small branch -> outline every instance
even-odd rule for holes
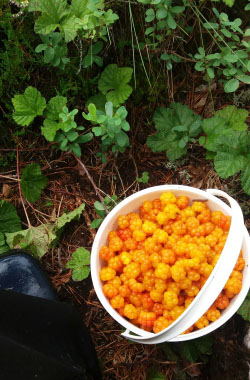
[[[104,202],[104,198],[101,195],[95,183],[89,173],[86,167],[80,159],[81,158],[77,157],[73,152],[72,154],[84,171],[92,185],[94,189],[96,194],[99,198],[107,214],[109,213],[109,212]]]
[[[25,207],[23,198],[22,193],[20,180],[19,163],[19,151],[17,146],[16,151],[16,166],[17,170],[18,184],[19,191],[20,197],[23,207],[26,217],[28,223],[28,227],[31,228],[32,226],[29,219],[26,208]]]

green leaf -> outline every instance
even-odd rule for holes
[[[218,111],[214,114],[217,116],[224,118],[232,129],[236,131],[243,131],[247,129],[247,125],[246,122],[245,122],[248,116],[248,111],[244,109],[238,109],[237,107],[233,106],[228,106]]]
[[[78,18],[83,18],[85,15],[90,13],[88,6],[89,0],[72,0],[71,7],[70,5],[70,10],[71,14],[75,15]]]
[[[240,74],[242,75],[238,75],[237,78],[238,80],[244,83],[249,84],[250,84],[250,76],[248,75]]]
[[[227,134],[231,135],[232,134],[232,130],[229,124],[226,119],[223,118],[216,115],[211,118],[205,119],[203,120],[202,124],[202,128],[205,133],[206,133],[207,137],[205,141],[205,148],[211,151],[217,152],[218,151],[218,147],[220,144],[220,140],[219,142],[220,137]]]
[[[17,122],[16,123],[22,126],[28,126],[34,119],[37,115],[42,115],[45,108],[46,104],[45,98],[42,97],[40,93],[37,89],[30,86],[31,87],[27,87],[23,95],[15,95],[12,101],[15,111],[13,115],[13,119]]]
[[[214,160],[215,169],[221,178],[227,178],[235,174],[243,168],[245,164],[245,158],[243,155],[235,153],[234,151],[233,151],[229,153],[225,152],[218,152]]]
[[[224,87],[224,89],[226,93],[230,93],[236,91],[238,89],[239,85],[239,81],[236,79],[230,79],[229,81],[225,82]]]
[[[11,249],[24,249],[31,253],[40,258],[47,253],[52,243],[57,237],[54,232],[54,229],[52,225],[41,225],[37,227],[32,227],[25,230],[12,233],[6,233],[6,237],[7,243]]]
[[[36,33],[44,34],[48,34],[56,29],[59,25],[62,18],[67,14],[66,9],[67,4],[65,0],[31,0],[29,6],[28,11],[39,11],[43,13],[38,19],[35,24],[34,28]]]
[[[136,181],[139,182],[144,183],[144,184],[148,182],[149,178],[149,173],[147,172],[143,172],[141,177],[136,177]]]
[[[90,227],[94,229],[95,229],[99,227],[103,220],[104,219],[95,219],[91,222]]]
[[[166,376],[156,370],[153,369],[152,371],[151,369],[147,375],[147,380],[165,380],[166,378]]]
[[[150,149],[154,152],[166,151],[167,157],[172,161],[179,158],[187,152],[186,146],[189,140],[187,133],[191,136],[195,137],[201,130],[201,117],[193,112],[188,106],[177,103],[172,103],[169,108],[162,107],[157,109],[153,117],[153,119],[156,125],[157,132],[154,136],[149,136],[146,143]]]
[[[127,84],[130,81],[133,71],[131,68],[125,67],[120,68],[115,64],[110,64],[104,69],[98,82],[98,89],[106,96],[107,100],[112,102],[114,106],[117,106],[125,101],[130,95],[132,91],[132,87]]]
[[[84,248],[80,246],[72,255],[72,259],[66,264],[66,268],[71,269],[73,269],[72,278],[75,281],[81,281],[86,278],[87,278],[90,272],[90,270],[88,266],[86,266],[90,264],[90,252]]]
[[[58,122],[48,118],[44,120],[43,127],[41,127],[41,131],[43,136],[50,142],[54,141],[56,134],[57,131],[61,129],[63,129],[64,125],[62,122]]]
[[[22,226],[21,225],[21,221],[18,215],[15,207],[11,203],[7,202],[4,200],[0,200],[0,233],[15,232],[21,230]]]
[[[241,175],[241,184],[244,191],[249,195],[250,195],[250,161],[242,172]]]
[[[199,351],[195,345],[194,346],[193,341],[185,341],[187,342],[183,342],[178,346],[178,350],[183,358],[187,359],[189,362],[194,363],[196,362],[199,357]]]
[[[64,33],[65,42],[67,43],[71,41],[73,41],[77,34],[78,26],[77,18],[73,15],[69,16],[63,18],[62,22],[61,22],[60,27],[62,30],[63,35]]]
[[[250,292],[249,292],[243,303],[238,310],[237,313],[242,316],[243,319],[247,321],[250,321]]]
[[[66,105],[67,101],[67,97],[57,96],[52,98],[51,98],[47,106],[45,114],[46,117],[52,120],[60,120],[59,115],[63,110],[63,109]]]
[[[80,206],[71,212],[67,213],[65,213],[60,217],[57,220],[56,224],[56,228],[57,230],[63,228],[65,224],[70,222],[75,219],[80,217],[85,207],[85,205],[83,202]]]
[[[21,181],[21,186],[23,194],[23,195],[26,199],[32,203],[37,201],[40,197],[41,191],[47,186],[48,180],[41,172],[41,170],[40,165],[34,163],[34,164],[27,165],[23,170],[22,172]]]
[[[84,202],[83,204],[78,207],[78,208],[67,214],[65,213],[60,217],[56,221],[54,224],[42,224],[37,227],[32,227],[28,229],[11,233],[6,233],[6,237],[7,243],[11,249],[21,248],[26,250],[31,253],[40,258],[46,254],[52,245],[57,241],[61,231],[65,224],[80,216],[85,206]]]

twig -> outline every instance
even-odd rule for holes
[[[30,222],[24,202],[22,194],[20,179],[19,164],[19,151],[17,146],[16,151],[16,165],[17,169],[18,185],[20,197],[23,207],[28,224],[28,227],[31,228],[32,226]]]
[[[86,167],[80,159],[81,158],[77,157],[73,152],[72,154],[84,171],[92,185],[94,189],[96,194],[99,198],[107,214],[109,213],[109,212],[104,202],[104,198],[101,195],[95,183],[89,173]]]
[[[3,178],[9,179],[14,181],[18,181],[18,179],[8,176],[7,176],[0,174],[0,177]]]

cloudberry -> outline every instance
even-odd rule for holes
[[[210,275],[213,269],[213,266],[205,262],[201,263],[199,270],[199,273],[203,275],[208,278]]]
[[[170,314],[173,320],[175,320],[184,312],[185,308],[184,306],[177,306],[179,305],[175,306],[171,309],[173,310],[170,310]]]
[[[118,295],[117,295],[110,300],[111,306],[115,309],[119,309],[124,306],[124,298],[122,296]]]
[[[140,266],[138,263],[133,262],[124,267],[123,271],[129,279],[130,278],[135,278],[141,273]]]
[[[138,316],[138,312],[135,306],[131,304],[127,304],[126,306],[125,304],[124,310],[123,312],[125,316],[129,319],[136,319]]]
[[[168,215],[164,212],[159,212],[156,218],[157,222],[161,225],[165,225],[168,221],[169,219]]]
[[[156,316],[154,312],[145,311],[141,311],[139,315],[138,321],[141,326],[144,327],[153,327]]]
[[[166,280],[166,279],[171,277],[170,266],[167,264],[160,262],[162,263],[158,263],[155,270],[155,275],[156,277],[161,279]]]
[[[172,278],[177,282],[185,278],[186,276],[186,272],[182,266],[175,264],[171,267],[170,271],[171,271]]]
[[[148,213],[153,209],[153,205],[152,202],[148,201],[145,201],[142,206],[143,211],[147,213]]]
[[[131,294],[131,290],[130,290],[128,285],[126,284],[122,285],[118,288],[118,290],[120,295],[125,298],[130,296]]]
[[[135,306],[138,307],[142,306],[142,301],[141,294],[139,293],[132,293],[129,297],[130,302]]]
[[[135,241],[139,242],[144,241],[146,237],[146,233],[141,229],[137,229],[133,231],[133,237],[135,240]]]
[[[115,276],[114,279],[113,279],[107,282],[113,285],[114,287],[118,288],[121,284],[121,280],[119,276]]]
[[[177,215],[180,214],[181,211],[179,209],[175,204],[167,204],[164,208],[164,212],[166,213],[170,220],[171,219],[176,219]]]
[[[117,237],[118,236],[117,231],[110,231],[108,235],[108,241],[109,241],[115,237]]]
[[[156,268],[158,264],[161,260],[161,258],[160,254],[159,254],[155,252],[153,253],[149,256],[150,262],[151,262],[153,267]]]
[[[173,222],[172,228],[173,232],[177,235],[185,235],[186,233],[186,226],[182,221],[178,221],[174,223]]]
[[[113,270],[120,271],[123,267],[123,263],[120,257],[121,256],[117,256],[113,257],[108,261],[108,265],[109,267],[115,269]]]
[[[245,265],[245,261],[243,257],[239,257],[235,266],[234,269],[240,271],[244,269]]]
[[[239,293],[242,287],[242,282],[238,279],[236,277],[232,277],[231,279],[230,277],[225,286],[226,290],[228,290],[230,293],[237,294]]]
[[[199,292],[199,288],[197,286],[193,285],[192,284],[189,288],[185,289],[185,293],[190,297],[196,296]]]
[[[146,290],[150,291],[153,290],[155,282],[155,278],[154,271],[152,270],[147,270],[149,271],[145,272],[143,282],[144,285]]]
[[[116,237],[112,237],[114,238],[110,239],[109,244],[109,248],[110,250],[116,252],[114,251],[118,251],[122,250],[123,246],[123,242],[118,236]]]
[[[194,298],[195,297],[186,297],[185,302],[185,308],[187,308],[192,302]]]
[[[107,246],[103,246],[100,250],[99,254],[101,259],[106,260],[104,261],[108,262],[110,258],[115,256],[115,253],[108,248]]]
[[[156,319],[154,323],[153,328],[154,333],[157,333],[167,328],[171,323],[170,321],[161,316],[160,317]]]
[[[176,204],[178,207],[178,208],[182,210],[186,208],[189,204],[189,198],[185,196],[179,196],[178,198],[177,196]]]
[[[222,310],[228,307],[229,303],[229,298],[222,292],[217,298],[214,304],[217,308]]]
[[[156,278],[155,281],[155,290],[161,293],[163,293],[167,288],[167,284],[165,280],[160,279]]]
[[[154,304],[154,303],[149,293],[144,293],[142,296],[142,303],[143,309],[150,310],[153,308]]]
[[[192,285],[192,281],[188,278],[185,277],[185,278],[179,281],[178,284],[180,288],[180,289],[184,290],[189,289]]]
[[[220,311],[213,306],[211,307],[210,307],[206,313],[206,316],[209,321],[213,322],[217,320],[219,317],[220,319]]]
[[[143,273],[147,272],[148,270],[152,268],[152,264],[149,257],[145,257],[143,261],[140,265],[141,271]]]
[[[116,287],[115,287],[111,284],[106,283],[103,287],[103,292],[106,297],[111,298],[117,295],[118,293],[118,291]]]
[[[121,229],[126,229],[129,225],[129,218],[125,215],[119,215],[117,221],[118,227]]]
[[[180,288],[179,283],[173,282],[172,281],[167,284],[167,289],[168,291],[172,291],[176,293],[178,296],[180,292]]]
[[[109,267],[105,267],[101,269],[100,274],[100,279],[103,281],[108,281],[114,279],[114,278],[116,275],[116,271],[112,268]]]
[[[150,296],[153,301],[156,302],[161,302],[163,299],[163,293],[158,291],[155,289],[156,290],[152,290],[150,293]]]
[[[202,316],[195,324],[195,326],[199,329],[201,329],[207,326],[208,326],[209,322],[206,316]]]
[[[142,224],[142,220],[140,218],[137,218],[130,220],[129,228],[131,231],[135,231],[136,230],[141,229]]]
[[[194,201],[191,207],[192,209],[193,210],[198,213],[200,213],[204,211],[207,207],[206,206],[203,202],[198,201]]]
[[[132,235],[131,231],[127,228],[125,229],[121,229],[117,231],[117,233],[120,239],[124,240],[123,241],[127,240],[127,239],[132,237]]]
[[[198,226],[199,228],[200,223],[198,219],[194,217],[188,217],[186,221],[186,226],[188,231],[192,232],[192,230],[197,229]]]
[[[124,246],[125,250],[135,250],[137,248],[137,244],[139,244],[132,238],[128,238],[128,239],[124,241]]]
[[[164,305],[165,305],[167,309],[171,309],[175,306],[178,305],[178,299],[177,294],[173,291],[167,291],[165,292],[164,293]]]
[[[163,206],[168,204],[170,203],[174,203],[172,204],[176,203],[176,199],[177,200],[175,196],[172,192],[165,192],[161,194],[160,199],[161,202]]]
[[[163,315],[163,307],[161,303],[154,303],[153,309],[152,311],[157,315],[155,316],[159,316]]]
[[[170,249],[163,249],[160,251],[161,257],[161,259],[163,263],[167,264],[171,264],[171,265],[175,263],[176,259],[176,257],[174,251]]]
[[[146,234],[151,235],[152,235],[157,228],[156,224],[153,222],[149,221],[145,221],[142,225],[142,229]]]
[[[151,253],[153,252],[155,247],[156,243],[155,239],[151,237],[147,238],[144,242],[144,247],[146,252]]]
[[[188,273],[188,278],[192,281],[198,281],[200,278],[200,274],[194,270],[189,270]]]
[[[135,278],[130,278],[128,283],[129,287],[130,288],[132,292],[137,293],[142,293],[144,290],[145,289],[143,284],[135,280]]]
[[[162,203],[160,199],[155,199],[152,201],[153,209],[157,210],[161,210],[162,206]]]
[[[122,265],[127,265],[132,261],[132,257],[131,254],[125,251],[124,251],[119,255],[121,262],[124,264]]]
[[[156,229],[153,235],[153,238],[156,242],[161,243],[165,243],[167,241],[168,235],[165,231],[160,229]]]
[[[120,278],[123,284],[129,285],[128,284],[129,278],[127,277],[125,273],[122,273],[120,276]]]

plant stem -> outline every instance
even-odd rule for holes
[[[109,213],[109,212],[104,202],[104,198],[101,195],[98,188],[97,187],[95,183],[89,173],[86,167],[79,157],[77,157],[73,152],[72,154],[84,171],[92,185],[94,189],[96,194],[99,198],[107,214]]]
[[[28,227],[31,228],[32,226],[29,219],[26,208],[24,202],[22,194],[20,179],[19,164],[19,150],[17,146],[16,151],[16,164],[17,172],[18,182],[18,186],[20,197],[25,214],[28,223]]]

